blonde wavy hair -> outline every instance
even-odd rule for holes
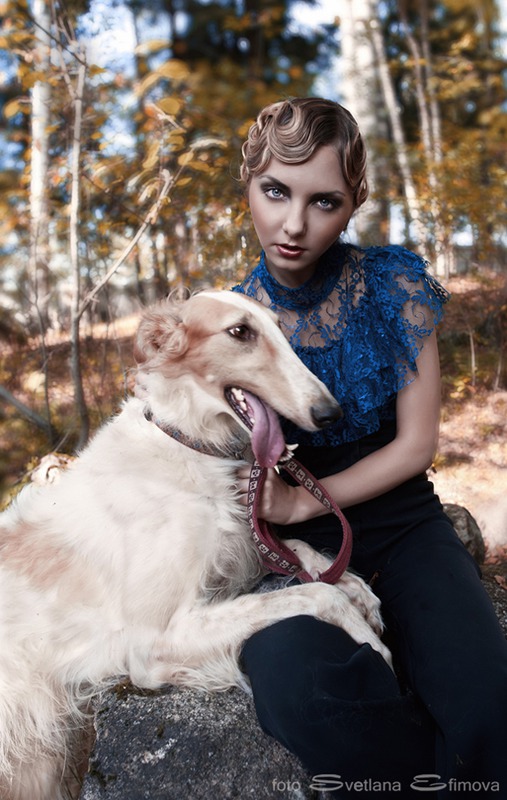
[[[355,209],[364,203],[368,195],[368,186],[366,176],[366,149],[357,122],[347,109],[335,102],[321,98],[309,97],[305,98],[295,98],[277,102],[267,106],[260,112],[255,122],[250,128],[242,149],[243,160],[240,171],[241,180],[248,186],[252,176],[264,172],[272,156],[286,164],[297,164],[307,161],[320,146],[329,145],[334,147],[346,182],[351,191]]]

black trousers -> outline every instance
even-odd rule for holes
[[[351,566],[371,584],[381,600],[387,641],[394,655],[396,676],[370,645],[358,645],[341,629],[304,615],[283,621],[258,632],[244,644],[243,663],[250,680],[260,726],[298,756],[318,785],[336,797],[384,797],[417,798],[419,791],[431,791],[432,798],[475,797],[507,798],[507,643],[480,579],[478,568],[458,538],[424,475],[375,500],[347,511],[355,535]],[[337,547],[334,519],[324,516],[307,524],[280,530],[281,535],[299,536],[318,547]],[[321,458],[309,468],[316,474],[326,460]],[[327,467],[336,470],[336,451]]]

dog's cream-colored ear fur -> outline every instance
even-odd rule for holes
[[[147,310],[143,315],[141,319],[134,344],[134,357],[138,365],[143,364],[155,356],[160,355],[178,357],[186,351],[188,345],[187,330],[180,317],[178,305],[165,301]]]

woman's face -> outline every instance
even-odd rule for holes
[[[321,146],[308,161],[300,164],[286,164],[273,157],[263,172],[252,177],[248,189],[248,198],[253,221],[259,241],[265,253],[267,269],[279,283],[288,287],[300,286],[312,276],[320,257],[336,240],[346,227],[354,209],[352,193],[346,183],[334,148],[330,146]]]

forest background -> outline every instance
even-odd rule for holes
[[[507,326],[507,221],[505,195],[507,164],[506,8],[504,0],[153,0],[0,0],[0,499],[36,463],[30,459],[55,451],[74,453],[118,405],[132,383],[131,337],[140,307],[177,288],[230,287],[256,262],[257,245],[238,178],[240,146],[257,111],[268,102],[293,95],[322,94],[342,102],[357,118],[369,144],[371,199],[356,217],[348,236],[362,245],[397,242],[418,251],[454,294],[440,335],[444,389],[443,440],[436,464],[450,500],[491,504],[505,495],[507,384],[505,349]],[[507,513],[495,527],[507,530]]]

